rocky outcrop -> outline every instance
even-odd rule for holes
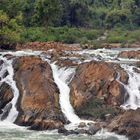
[[[71,94],[71,102],[77,114],[81,117],[88,117],[95,118],[106,119],[106,117],[109,113],[111,116],[115,116],[120,110],[118,107],[123,103],[126,96],[124,87],[119,83],[117,79],[120,75],[120,81],[127,83],[128,79],[128,75],[127,74],[119,65],[111,63],[100,62],[92,61],[92,62],[81,64],[77,69],[75,76],[71,82],[70,85],[71,91],[70,96]]]
[[[140,59],[140,50],[136,51],[124,51],[118,54],[118,57],[127,58],[132,59],[132,58],[136,59]]]
[[[69,45],[58,42],[29,42],[31,43],[27,43],[22,45],[18,44],[16,47],[16,50],[30,49],[32,50],[47,51],[51,49],[54,50],[56,50],[58,54],[59,53],[64,51],[73,50],[80,50],[79,44],[78,46],[76,45]]]
[[[50,65],[46,62],[43,62],[40,58],[34,57],[22,57],[17,59],[14,63],[15,75],[15,80],[17,81],[17,85],[20,92],[20,98],[18,102],[18,105],[19,115],[16,121],[17,124],[31,126],[30,128],[35,130],[56,129],[63,126],[65,120],[61,111],[59,104],[59,91],[55,83],[54,82]]]
[[[139,120],[140,116],[140,109],[138,109],[135,111],[136,110],[131,110],[127,111],[122,114],[121,114],[113,119],[108,126],[108,128],[109,130],[117,133],[123,135],[127,135],[125,136],[129,137],[130,140],[139,140],[140,136],[140,118]]]

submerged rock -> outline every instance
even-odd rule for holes
[[[61,111],[59,104],[59,91],[55,83],[52,75],[52,71],[50,66],[47,62],[43,62],[40,58],[36,57],[22,57],[17,59],[14,63],[15,75],[15,80],[17,81],[17,85],[20,92],[20,98],[18,102],[18,105],[19,115],[16,121],[17,124],[31,126],[31,129],[42,130],[49,129],[56,129],[63,126],[65,120]]]

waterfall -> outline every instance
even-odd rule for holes
[[[121,106],[125,109],[130,109],[137,110],[135,109],[140,108],[140,73],[135,72],[134,68],[136,67],[133,66],[125,65],[121,65],[128,74],[129,76],[128,84],[127,85],[123,84],[123,85],[127,92],[129,96],[128,100]]]
[[[11,104],[12,106],[8,115],[6,119],[6,120],[10,122],[14,122],[16,119],[18,115],[18,112],[16,108],[16,104],[19,96],[19,92],[13,77],[14,75],[14,70],[12,64],[13,60],[11,59],[9,60],[5,57],[1,56],[0,59],[1,61],[2,59],[3,63],[1,66],[0,74],[1,82],[0,80],[0,85],[2,85],[2,83],[7,83],[11,88],[13,92],[13,99],[7,104],[3,110],[4,111],[5,111],[7,107]],[[5,75],[4,77],[5,73],[7,73],[6,77]]]
[[[13,59],[16,57],[27,56],[39,56],[41,53],[41,51],[35,51],[28,50],[24,51],[19,51],[11,52],[13,51],[5,52],[0,52],[0,59],[2,62],[2,64],[0,66],[0,85],[1,87],[2,83],[6,83],[11,87],[13,95],[13,99],[4,107],[3,112],[4,113],[11,104],[11,108],[9,113],[6,119],[4,120],[7,122],[14,122],[16,119],[18,115],[18,111],[16,107],[16,106],[18,99],[19,95],[19,91],[16,85],[16,82],[14,80],[14,69],[12,63],[13,63]],[[14,58],[9,59],[4,55],[8,55],[6,54],[14,56]],[[0,117],[0,119],[2,115],[3,116],[3,113]],[[7,74],[5,77],[5,73]]]
[[[51,66],[53,73],[54,80],[58,87],[60,91],[60,96],[59,94],[60,98],[59,96],[60,100],[60,104],[62,111],[68,120],[72,123],[80,123],[81,120],[80,119],[74,112],[74,110],[70,103],[69,97],[70,89],[66,83],[66,82],[69,77],[73,72],[73,69],[66,69],[68,70],[62,69],[64,70],[60,69],[60,71],[57,66],[53,63],[52,62]],[[62,75],[63,72],[63,77]]]

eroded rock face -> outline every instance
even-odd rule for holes
[[[76,111],[76,113],[82,117],[100,118],[105,119],[106,114],[116,115],[120,110],[116,108],[118,107],[122,104],[123,104],[125,96],[125,92],[126,92],[123,86],[116,80],[118,76],[118,72],[120,76],[120,80],[125,83],[127,83],[128,79],[128,75],[127,74],[119,65],[110,63],[92,61],[92,62],[81,64],[78,68],[74,77],[70,84],[71,91],[70,96],[71,94],[71,102],[73,106]]]
[[[18,104],[19,115],[16,121],[17,124],[31,126],[31,129],[43,130],[48,129],[54,129],[58,128],[62,126],[65,120],[62,114],[59,104],[59,91],[55,83],[54,82],[50,65],[46,62],[43,62],[40,58],[34,57],[21,57],[16,60],[14,64],[15,74],[15,80],[17,81],[17,85],[20,92],[20,98]]]
[[[140,59],[140,50],[136,51],[127,51],[121,52],[118,56],[118,57],[129,58],[129,59],[132,58],[136,59]]]
[[[108,128],[109,130],[117,133],[120,134],[128,136],[130,140],[139,140],[140,136],[140,109],[136,109],[138,110],[131,110],[127,111],[122,114],[121,114],[113,119],[108,126]]]
[[[4,113],[3,112],[2,109],[13,99],[13,95],[12,90],[8,84],[4,83],[0,86],[0,114]]]

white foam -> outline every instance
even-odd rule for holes
[[[127,85],[123,84],[124,88],[126,89],[129,96],[128,100],[121,106],[125,109],[130,109],[137,110],[135,109],[140,108],[140,73],[135,72],[133,68],[134,68],[134,66],[122,65],[122,66],[128,74],[129,76],[128,84]]]
[[[80,118],[76,115],[73,108],[70,103],[69,98],[70,89],[66,83],[65,82],[66,80],[73,71],[74,70],[70,71],[72,70],[67,71],[67,73],[63,71],[64,73],[64,75],[62,77],[63,80],[61,80],[61,77],[60,77],[62,73],[62,70],[59,71],[57,66],[53,63],[52,65],[51,63],[51,66],[53,73],[54,80],[58,87],[60,91],[60,96],[59,94],[60,98],[59,96],[60,100],[60,104],[62,111],[68,120],[73,123],[78,123],[80,122]]]

